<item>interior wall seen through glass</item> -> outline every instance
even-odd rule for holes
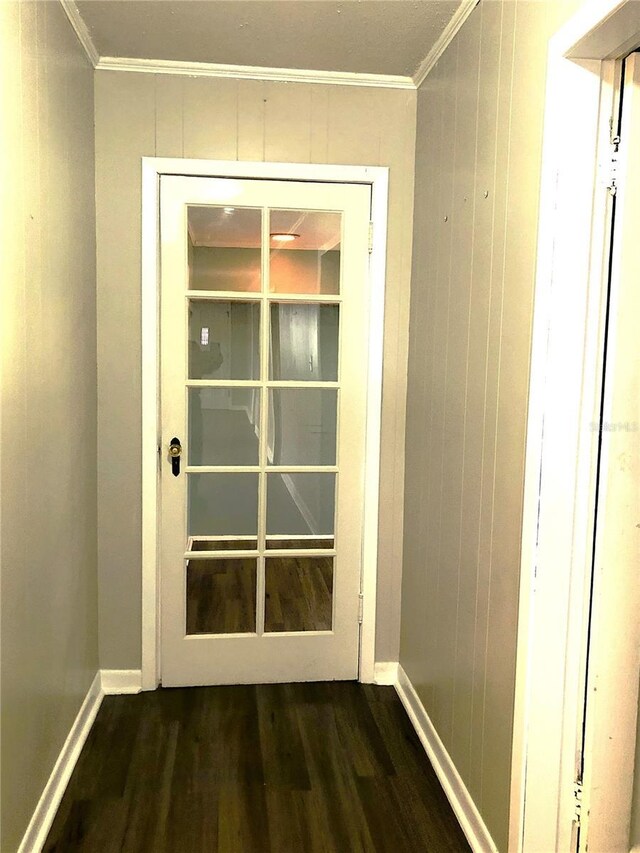
[[[340,290],[340,257],[342,214],[336,212],[292,210],[271,210],[269,223],[270,237],[270,257],[269,290],[274,293],[313,294],[338,294]]]
[[[259,475],[255,473],[189,473],[188,478],[188,535],[192,537],[216,535],[241,536],[257,536],[258,528],[258,489]]]
[[[258,209],[212,206],[189,206],[188,211],[188,238],[189,290],[259,292],[261,288],[261,231],[262,211]]]
[[[273,536],[304,535],[328,536],[334,534],[335,494],[335,473],[306,472],[304,473],[271,473],[267,475],[267,504],[266,533]]]
[[[190,379],[231,380],[250,380],[259,378],[260,368],[260,303],[210,300],[189,300],[189,326],[188,355]]]
[[[339,305],[326,305],[276,302],[271,304],[270,315],[270,352],[271,378],[275,380],[318,381],[338,381]]]
[[[255,465],[259,464],[260,388],[220,388],[190,387],[188,391],[188,459],[190,465]]]
[[[270,402],[269,411],[269,434],[271,443],[268,462],[277,465],[335,465],[337,453],[336,442],[338,392],[334,389],[313,388],[307,389],[269,389]]]

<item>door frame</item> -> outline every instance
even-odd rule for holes
[[[569,851],[575,843],[575,782],[580,739],[589,605],[598,451],[598,423],[603,376],[603,337],[605,328],[611,209],[606,180],[610,150],[609,119],[613,109],[617,61],[640,44],[640,4],[627,0],[589,0],[549,42],[531,370],[526,454],[509,837],[509,851]],[[630,811],[632,789],[601,777],[598,784],[611,786],[611,806],[621,816]],[[600,662],[614,652],[611,636],[592,635]],[[589,829],[595,832],[601,817],[582,809],[581,849]],[[608,724],[602,720],[585,749],[587,763],[594,741],[608,737]],[[595,614],[607,606],[602,586],[595,586],[592,600]],[[583,803],[588,804],[593,778],[584,779]],[[635,743],[635,724],[624,733],[630,743]],[[599,674],[590,670],[590,685]]]
[[[141,261],[142,359],[142,669],[142,690],[156,690],[161,676],[160,637],[159,505],[160,500],[159,353],[159,275],[160,271],[159,210],[160,176],[165,175],[361,184],[371,186],[371,213],[372,233],[368,280],[369,294],[368,382],[366,419],[361,593],[362,597],[362,620],[360,638],[358,675],[360,682],[374,682],[381,422],[384,314],[389,167],[250,162],[172,158],[142,157],[142,252]]]

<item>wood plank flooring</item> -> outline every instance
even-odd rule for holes
[[[332,624],[333,589],[333,557],[307,556],[298,555],[290,557],[266,558],[265,581],[265,632],[331,630]]]
[[[195,559],[187,562],[186,591],[186,634],[252,633],[256,631],[256,600],[257,562],[255,558],[231,557],[210,559]],[[265,607],[264,630],[268,632],[332,630],[334,557],[293,555],[267,558],[265,574]],[[191,545],[191,551],[214,550],[225,552],[229,550],[257,549],[257,540],[194,540]],[[268,540],[267,549],[333,548],[333,540],[292,540]]]
[[[104,700],[43,849],[48,853],[75,851],[98,853],[321,853],[428,851],[470,851],[469,847],[393,688],[345,682],[168,689],[131,696],[108,696]]]
[[[190,560],[187,564],[186,593],[186,634],[212,634],[256,632],[256,568],[257,562],[255,558],[232,558],[209,560]]]

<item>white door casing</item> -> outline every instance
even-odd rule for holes
[[[159,476],[160,472],[159,387],[159,185],[160,175],[178,175],[336,182],[368,185],[371,190],[371,218],[372,226],[368,283],[369,295],[369,342],[366,356],[368,364],[363,545],[362,614],[359,679],[364,682],[374,681],[377,573],[383,343],[389,167],[203,160],[197,159],[142,157],[142,179],[142,463],[142,690],[154,690],[160,682],[160,616],[159,611],[160,581],[158,573],[158,518],[160,506]]]
[[[594,781],[586,787],[581,809],[580,850],[628,850],[636,752],[631,746],[637,723],[640,650],[640,353],[638,346],[638,323],[640,316],[640,251],[638,247],[638,230],[640,223],[640,52],[629,55],[625,67],[616,180],[616,205],[613,232],[605,375],[601,430],[601,452],[594,557],[593,602],[590,627],[591,637],[586,695],[584,754],[584,778]]]
[[[550,41],[548,70],[527,445],[510,820],[509,851],[567,851],[576,843],[574,783],[578,766],[584,687],[585,647],[598,454],[597,422],[600,410],[610,235],[611,199],[608,192],[610,141],[609,117],[614,114],[616,61],[640,43],[640,4],[627,0],[589,0]],[[603,633],[595,639],[604,655],[617,655],[608,637]],[[622,805],[628,793],[612,784],[609,794]],[[603,781],[584,777],[584,802],[588,801],[591,786]],[[606,816],[590,814],[592,828]],[[596,600],[604,590],[594,589]]]
[[[333,632],[321,634],[266,634],[261,641],[255,636],[215,637],[185,636],[184,551],[187,538],[185,528],[185,477],[171,477],[164,447],[161,462],[163,500],[161,520],[163,568],[162,598],[163,684],[186,684],[357,677],[358,671],[358,604],[362,541],[362,523],[368,359],[361,356],[367,352],[367,281],[370,186],[258,181],[248,182],[189,177],[166,177],[162,179],[162,385],[162,432],[164,445],[176,434],[188,451],[185,418],[185,291],[187,287],[186,202],[198,205],[214,204],[259,207],[268,201],[271,208],[318,210],[343,210],[344,227],[342,293],[340,297],[318,297],[330,303],[340,302],[341,349],[339,455],[336,468],[338,481],[337,546]],[[247,298],[263,302],[261,339],[262,383],[268,380],[267,293],[259,294],[222,294],[223,298],[246,304]],[[254,383],[223,380],[224,395],[253,385],[252,395],[258,393]],[[276,301],[285,309],[314,297],[277,295]],[[191,293],[191,307],[212,304],[203,298],[221,294]],[[260,474],[260,514],[264,516],[267,474]],[[258,598],[264,597],[264,559],[259,559]],[[255,428],[266,436],[268,412],[263,404],[261,424]],[[194,391],[201,395],[207,380],[188,381]],[[268,246],[268,219],[264,217],[262,246]],[[190,474],[215,473],[209,469],[185,467]],[[260,634],[264,626],[259,605],[256,631]],[[273,449],[265,445],[262,472]],[[268,272],[268,253],[262,266],[266,284]],[[215,337],[221,339],[226,331],[218,327]],[[308,368],[315,380],[317,363]],[[296,478],[295,469],[282,477]],[[264,548],[264,529],[260,529],[261,544]]]

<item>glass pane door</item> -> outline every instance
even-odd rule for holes
[[[184,520],[180,559],[182,578],[176,577],[175,568],[166,570],[178,598],[166,604],[175,640],[192,640],[185,653],[187,671],[189,653],[206,660],[205,648],[224,650],[243,667],[242,652],[270,661],[284,650],[293,659],[299,638],[326,639],[336,646],[337,596],[341,588],[357,588],[359,565],[347,571],[339,559],[344,535],[345,554],[353,551],[358,532],[342,533],[337,517],[345,474],[345,503],[359,472],[343,471],[345,432],[342,400],[354,381],[352,369],[344,389],[345,310],[351,321],[356,342],[364,326],[357,304],[345,304],[343,250],[346,211],[286,204],[287,199],[305,200],[305,188],[255,182],[240,182],[232,203],[203,203],[202,196],[215,200],[217,179],[173,179],[177,191],[162,210],[175,236],[173,248],[163,247],[163,359],[163,411],[174,412],[172,429],[180,443],[179,472],[163,467],[163,497]],[[350,393],[361,405],[353,422],[362,444],[354,454],[355,461],[363,458],[363,395]],[[162,532],[167,543],[177,558],[178,543],[174,532]],[[269,638],[279,638],[279,647],[266,648]],[[351,265],[363,275],[363,258]],[[166,512],[162,524],[178,526]],[[349,628],[357,651],[357,626]],[[368,191],[357,202],[364,212]],[[364,387],[362,364],[355,371]]]
[[[267,632],[331,631],[333,619],[333,580],[335,541],[335,511],[339,377],[340,302],[317,301],[317,294],[331,294],[339,299],[342,214],[294,210],[262,210],[202,205],[187,207],[189,275],[185,302],[187,314],[187,451],[186,634],[237,634]],[[262,252],[262,216],[268,226],[268,251]],[[318,549],[327,553],[321,557],[309,556]],[[245,293],[260,295],[248,302]]]

